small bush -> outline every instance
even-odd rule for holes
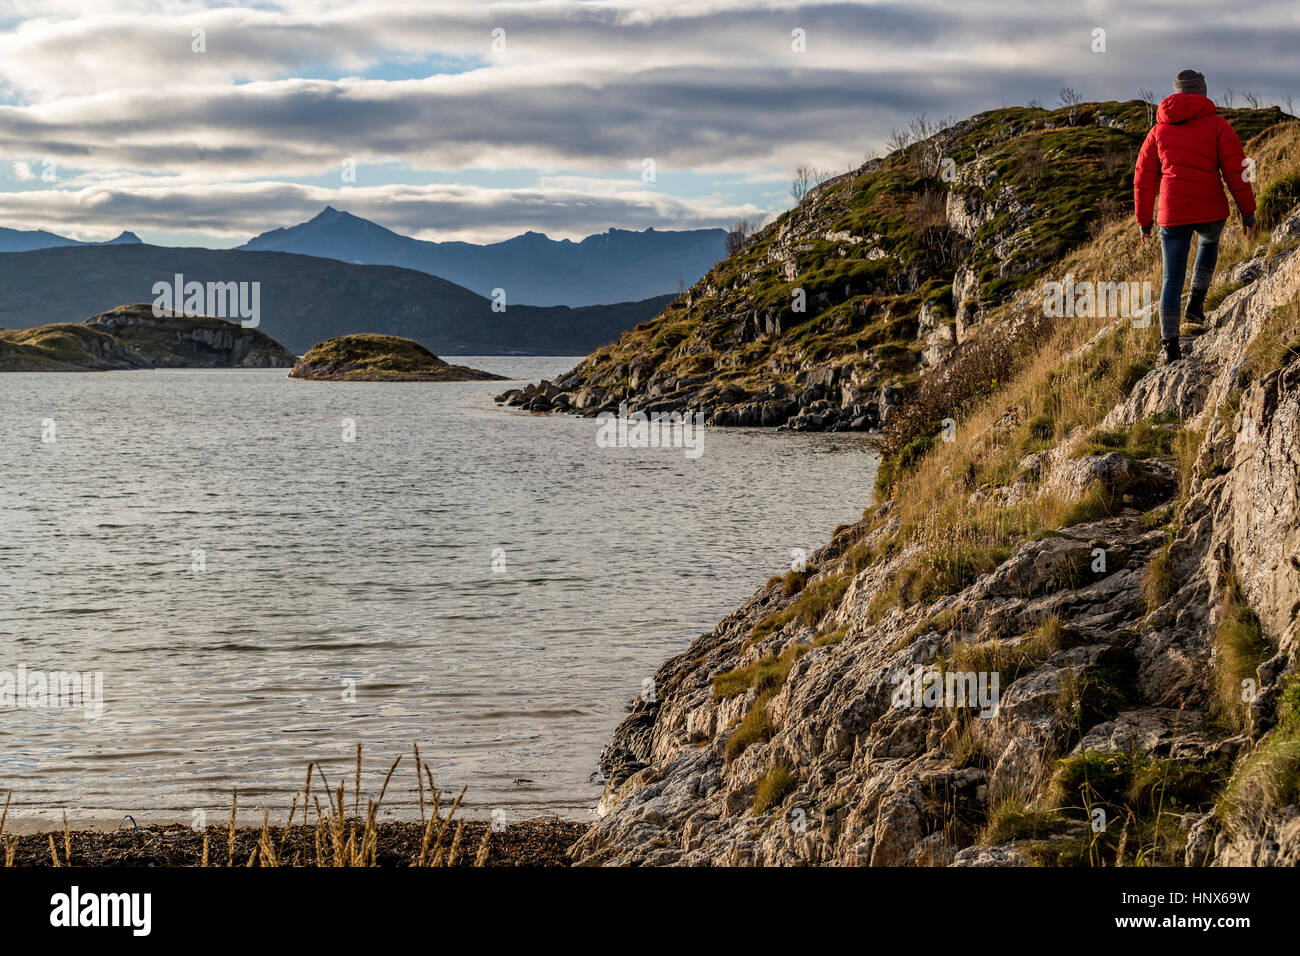
[[[797,604],[799,621],[810,627],[816,627],[826,615],[839,605],[840,600],[849,586],[851,579],[847,573],[822,576],[810,587],[804,589]]]
[[[753,809],[755,813],[761,813],[771,807],[777,806],[797,787],[797,779],[792,769],[784,763],[778,763],[771,767],[758,784],[754,798]]]
[[[799,593],[803,588],[809,572],[792,570],[787,572],[781,582],[782,586],[782,594],[788,597]]]
[[[1031,438],[1042,441],[1053,439],[1055,435],[1056,427],[1055,423],[1051,417],[1044,415],[1039,415],[1030,420],[1027,425],[1028,434]]]
[[[727,741],[724,751],[725,761],[730,763],[752,744],[769,741],[775,735],[775,727],[771,722],[763,702],[758,702],[746,714]]]
[[[1244,390],[1273,371],[1290,363],[1300,357],[1300,351],[1293,340],[1300,327],[1300,305],[1293,303],[1287,306],[1275,308],[1261,324],[1259,330],[1248,346],[1235,380],[1236,389]]]
[[[1276,731],[1245,761],[1225,795],[1224,806],[1229,824],[1235,827],[1256,823],[1273,808],[1294,805],[1300,802],[1300,727],[1284,731]]]
[[[978,841],[981,845],[992,846],[1016,840],[1045,837],[1057,824],[1057,815],[1052,812],[1031,807],[1022,798],[1011,796],[1001,800],[990,810],[986,824],[979,836]]]
[[[1273,809],[1300,803],[1300,677],[1292,675],[1286,679],[1278,712],[1278,725],[1242,763],[1226,789],[1222,803],[1223,815],[1231,829],[1239,830],[1258,826]]]
[[[1153,612],[1169,601],[1176,588],[1170,560],[1170,546],[1167,544],[1151,558],[1142,580],[1142,591],[1148,613]]]
[[[1207,315],[1219,307],[1229,296],[1243,288],[1244,283],[1227,281],[1214,287],[1207,293],[1203,306],[1204,311]]]
[[[785,650],[779,655],[770,655],[752,663],[715,676],[713,680],[713,700],[718,701],[741,695],[754,687],[760,694],[774,692],[782,686],[794,662],[811,648],[807,645],[796,645]]]
[[[1271,648],[1263,633],[1260,621],[1248,604],[1235,575],[1230,575],[1225,587],[1215,639],[1215,683],[1217,704],[1220,716],[1236,729],[1244,729],[1247,715],[1247,704],[1242,700],[1243,682],[1254,676],[1259,665],[1270,656]]]
[[[761,619],[753,628],[751,632],[751,643],[758,641],[776,631],[793,619],[797,611],[796,605],[792,604],[784,608],[774,612]]]
[[[1300,202],[1300,173],[1293,172],[1284,175],[1272,181],[1261,193],[1258,204],[1258,220],[1264,228],[1271,229],[1280,223],[1287,213]]]
[[[1059,761],[1048,790],[1048,803],[1067,818],[1091,823],[1098,808],[1104,812],[1105,829],[1092,833],[1081,853],[1073,853],[1055,862],[1094,865],[1123,864],[1181,864],[1187,835],[1178,822],[1186,812],[1203,810],[1213,805],[1223,782],[1223,772],[1211,763],[1159,758],[1140,753],[1087,751]]]
[[[1052,805],[1058,808],[1085,809],[1095,802],[1107,802],[1118,806],[1127,787],[1129,773],[1127,755],[1114,753],[1085,752],[1076,756],[1060,760],[1048,792]]]

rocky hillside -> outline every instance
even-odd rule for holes
[[[372,334],[358,334],[331,339],[312,347],[293,367],[289,377],[312,380],[345,381],[384,381],[405,382],[501,380],[505,377],[471,368],[447,363],[413,340],[392,336]]]
[[[1008,108],[977,115],[816,187],[800,204],[754,236],[657,317],[596,352],[554,383],[505,394],[506,402],[540,411],[559,410],[594,415],[627,401],[632,411],[703,411],[709,424],[829,430],[877,428],[912,395],[925,372],[941,363],[956,345],[974,337],[990,312],[1035,288],[1068,251],[1088,241],[1104,223],[1130,214],[1133,159],[1150,126],[1145,103],[1095,103],[1069,109]],[[1245,141],[1282,119],[1280,110],[1223,110]]]
[[[18,330],[0,330],[0,371],[88,371],[166,368],[291,368],[295,357],[269,336],[255,329],[242,327],[239,323],[211,317],[154,316],[151,304],[125,305],[93,316],[80,323],[59,323]]]
[[[1043,293],[1027,289],[981,319],[1008,349],[969,350],[997,371],[948,377],[954,421],[937,435],[927,426],[887,460],[880,501],[799,568],[770,580],[748,602],[655,673],[653,700],[637,699],[600,760],[607,781],[601,819],[570,853],[581,862],[629,864],[1066,865],[1295,865],[1300,863],[1300,299],[1300,124],[1287,121],[1256,137],[1247,154],[1258,159],[1265,233],[1256,244],[1227,233],[1205,324],[1185,327],[1184,361],[1157,367],[1158,330],[1127,318],[1076,316],[1043,322]],[[1056,272],[1126,281],[1159,280],[1158,250],[1138,242],[1130,222],[1115,222],[1055,261]],[[944,365],[960,370],[960,349]]]

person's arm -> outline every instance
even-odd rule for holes
[[[1143,236],[1149,236],[1152,228],[1155,202],[1159,187],[1161,169],[1156,139],[1156,130],[1154,126],[1143,143],[1136,162],[1134,180],[1134,201],[1136,217]]]
[[[1253,235],[1256,225],[1256,201],[1251,183],[1247,177],[1247,161],[1238,136],[1228,121],[1220,118],[1217,141],[1220,171],[1242,216],[1243,230],[1248,237]]]

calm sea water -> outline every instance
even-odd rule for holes
[[[13,789],[13,817],[68,811],[71,818],[189,818],[196,808],[221,818],[237,785],[242,808],[284,811],[309,762],[323,762],[331,782],[351,767],[356,742],[364,744],[371,792],[391,760],[417,740],[443,790],[469,785],[467,804],[479,815],[501,806],[509,817],[587,814],[599,794],[597,756],[645,678],[789,563],[791,548],[812,549],[869,503],[876,459],[860,435],[782,435],[761,431],[707,430],[701,457],[689,460],[681,449],[600,449],[594,421],[503,410],[490,400],[504,383],[422,384],[317,383],[288,380],[281,369],[0,375],[0,670],[103,672],[104,710],[96,720],[83,709],[0,706],[0,792]],[[577,359],[493,357],[457,361],[527,380],[556,376]],[[413,812],[415,787],[407,766],[384,801],[398,815]]]

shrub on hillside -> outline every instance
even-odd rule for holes
[[[1274,180],[1261,193],[1258,205],[1258,219],[1265,228],[1272,228],[1279,224],[1286,214],[1300,202],[1300,173],[1289,173]]]

